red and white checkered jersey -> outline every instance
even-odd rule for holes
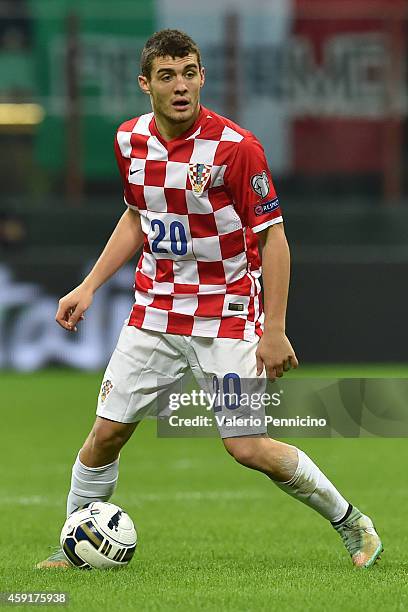
[[[135,301],[128,325],[167,333],[209,337],[223,337],[253,340],[256,334],[260,335],[263,318],[259,278],[261,270],[256,233],[283,220],[263,149],[252,133],[202,106],[197,120],[188,131],[169,141],[163,139],[157,129],[153,112],[125,122],[119,127],[115,141],[115,152],[124,184],[125,204],[140,212],[144,241],[143,251],[136,269],[135,284]]]

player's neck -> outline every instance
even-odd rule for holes
[[[165,141],[170,141],[179,136],[188,130],[196,121],[200,113],[200,105],[198,105],[196,111],[190,119],[184,122],[178,123],[171,122],[161,115],[155,114],[155,121],[157,130]]]

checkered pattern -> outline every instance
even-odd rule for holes
[[[143,252],[136,268],[135,287],[135,302],[128,324],[142,328],[176,334],[213,337],[225,337],[253,340],[256,334],[260,335],[263,315],[260,294],[260,261],[255,233],[283,220],[262,147],[253,135],[227,119],[202,107],[199,117],[190,130],[168,142],[164,141],[157,130],[152,112],[120,125],[115,142],[115,151],[124,186],[124,197],[126,205],[139,211],[145,236]]]

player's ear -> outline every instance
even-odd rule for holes
[[[205,82],[205,68],[203,67],[202,66],[200,70],[201,82],[200,87],[203,87]]]
[[[145,93],[149,95],[150,95],[150,90],[149,83],[147,77],[143,76],[144,75],[139,75],[138,77],[138,81],[140,89]]]

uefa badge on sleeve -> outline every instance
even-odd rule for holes
[[[201,195],[203,192],[207,183],[211,173],[212,166],[210,165],[199,163],[194,164],[190,162],[189,167],[189,176],[192,187],[193,192],[198,195]]]
[[[268,178],[267,174],[264,170],[261,174],[256,174],[251,177],[251,184],[252,188],[255,192],[258,195],[262,198],[264,198],[268,195],[270,187]]]
[[[111,390],[112,390],[113,386],[112,382],[109,380],[105,380],[102,384],[100,394],[101,401],[104,402],[106,399]]]

